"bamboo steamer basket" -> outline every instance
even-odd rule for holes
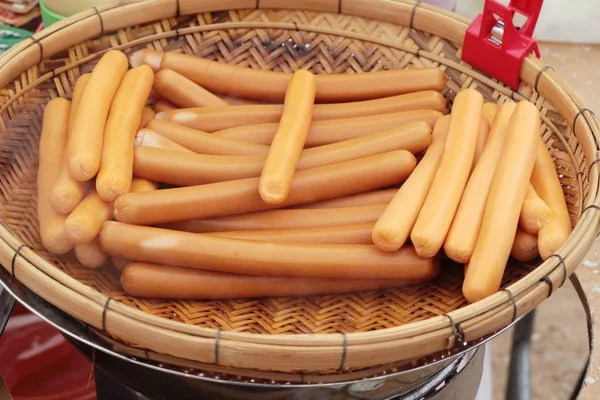
[[[289,374],[336,374],[337,380],[404,364],[436,354],[450,354],[504,328],[539,305],[568,279],[590,248],[599,230],[600,211],[598,157],[600,124],[572,90],[550,67],[530,56],[523,62],[519,91],[514,91],[460,61],[460,47],[469,21],[457,15],[411,0],[223,0],[145,0],[118,3],[84,12],[64,20],[8,51],[0,60],[1,114],[0,151],[0,262],[22,284],[68,314],[117,341],[163,357],[173,363],[201,365],[206,369],[260,371]],[[444,94],[450,102],[460,89],[477,88],[488,101],[529,100],[541,110],[543,139],[553,155],[575,229],[567,243],[544,263],[512,264],[506,270],[502,291],[470,306],[461,294],[462,268],[447,266],[435,281],[402,289],[344,295],[228,301],[157,301],[128,297],[120,288],[117,275],[109,268],[91,270],[80,267],[72,258],[51,256],[40,246],[35,209],[38,142],[44,105],[55,96],[70,98],[77,77],[93,68],[100,56],[109,49],[119,49],[129,53],[144,48],[183,52],[244,67],[289,72],[302,67],[319,74],[369,72],[374,70],[440,66],[449,78]]]

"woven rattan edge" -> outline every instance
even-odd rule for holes
[[[98,330],[94,330],[94,334],[107,344],[114,350],[122,354],[138,359],[143,359],[181,368],[181,372],[188,373],[201,372],[206,376],[206,372],[235,377],[236,381],[241,377],[246,379],[250,378],[281,382],[285,382],[308,383],[312,382],[327,383],[336,383],[340,382],[340,374],[304,373],[288,373],[247,369],[242,369],[231,367],[224,367],[211,364],[202,363],[191,360],[184,360],[142,349],[120,342],[109,336],[104,334]],[[407,363],[395,363],[353,371],[348,371],[343,374],[343,381],[349,381],[362,379],[365,377],[375,376],[399,369]]]
[[[109,8],[109,10],[113,8],[109,7],[107,7],[108,10]],[[410,5],[410,2],[408,2],[406,3]],[[416,3],[415,2],[415,4],[416,4]]]

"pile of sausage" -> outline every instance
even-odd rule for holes
[[[40,142],[38,184],[38,218],[42,243],[49,252],[62,255],[72,250],[83,267],[95,268],[112,263],[121,273],[122,287],[132,296],[178,299],[217,299],[340,293],[396,287],[434,279],[444,256],[466,265],[463,293],[472,303],[498,291],[509,256],[525,261],[552,256],[568,237],[572,228],[565,200],[551,156],[540,137],[540,114],[532,103],[485,104],[481,94],[470,88],[457,93],[450,114],[442,94],[447,76],[438,68],[382,71],[362,74],[315,75],[305,70],[289,73],[269,72],[223,64],[188,55],[141,50],[128,58],[118,50],[105,53],[91,73],[79,77],[71,101],[57,97],[46,105]]]

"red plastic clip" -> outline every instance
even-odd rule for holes
[[[518,89],[521,65],[525,57],[532,52],[539,58],[539,49],[536,41],[532,37],[544,0],[511,0],[507,7],[495,0],[486,0],[483,13],[478,16],[468,28],[465,36],[462,53],[462,59],[471,65],[512,87],[514,91]],[[527,18],[526,22],[519,28],[514,25],[513,19],[516,13],[520,14]]]

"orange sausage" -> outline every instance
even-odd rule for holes
[[[121,284],[126,293],[132,296],[161,299],[231,299],[273,297],[306,296],[367,291],[398,287],[418,283],[418,280],[387,279],[379,280],[368,279],[364,280],[336,279],[290,278],[248,276],[145,263],[132,263],[125,268],[121,276]]]
[[[452,223],[470,174],[474,158],[476,145],[481,119],[481,108],[483,104],[483,98],[480,93],[473,89],[466,89],[457,94],[452,110],[450,125],[448,132],[444,151],[438,169],[432,182],[431,187],[411,233],[411,239],[419,255],[423,257],[433,257],[441,248]]]
[[[39,164],[37,178],[37,214],[41,243],[48,252],[55,254],[64,254],[71,250],[72,244],[66,236],[64,227],[65,217],[57,212],[50,204],[50,191],[62,164],[66,148],[68,136],[69,115],[71,106],[69,101],[56,97],[48,102],[44,111],[39,148]]]
[[[61,163],[61,167],[59,171],[50,193],[50,204],[56,211],[62,214],[69,214],[81,201],[85,195],[89,185],[84,182],[80,182],[72,178],[69,171],[68,158],[65,153],[64,159]],[[69,133],[72,129],[73,121],[78,110],[83,92],[92,74],[87,73],[80,76],[76,83],[73,93],[71,105],[71,110],[69,120]]]
[[[282,115],[283,105],[241,105],[239,106],[231,106],[211,107],[187,109],[180,110],[176,109],[158,113],[156,118],[194,129],[209,132],[214,132],[226,129],[264,123],[278,123]]]
[[[134,177],[131,185],[130,192],[141,192],[157,190],[159,186],[155,182],[142,178]],[[125,267],[130,261],[113,257],[111,259],[113,265],[118,271],[122,271]]]
[[[181,109],[164,112],[157,117],[174,123],[205,131],[215,131],[247,125],[278,122],[284,109],[284,105],[250,105],[246,106],[210,107]],[[393,113],[405,111],[430,110],[441,112],[445,110],[446,104],[444,97],[440,93],[433,91],[424,91],[380,99],[349,103],[327,104],[314,105],[312,117],[313,121],[361,117]]]
[[[284,243],[327,244],[372,244],[371,235],[373,223],[362,223],[364,224],[345,225],[306,229],[302,228],[290,229],[256,230],[232,231],[218,232],[210,233],[210,235],[220,237],[267,242]]]
[[[122,52],[112,50],[104,54],[94,69],[81,97],[80,105],[74,118],[72,129],[70,134],[68,147],[69,171],[73,179],[80,181],[88,181],[96,175],[100,167],[105,127],[113,99],[128,68],[127,58]]]
[[[144,107],[141,118],[139,126],[139,129],[145,128],[147,124],[155,118],[156,114],[154,110],[148,107]]]
[[[538,195],[533,185],[529,184],[527,190],[524,203],[520,214],[519,225],[524,231],[533,235],[537,235],[542,228],[552,222],[555,218],[554,213]]]
[[[300,171],[296,174],[288,200],[284,203],[276,206],[264,203],[258,193],[258,178],[253,178],[189,187],[169,189],[146,193],[132,193],[121,196],[115,201],[115,218],[121,222],[137,224],[152,224],[182,221],[193,219],[205,219],[305,204],[370,191],[400,183],[409,176],[416,164],[416,159],[411,153],[404,151],[395,151],[336,164]]]
[[[517,229],[516,235],[514,241],[511,251],[511,256],[515,259],[522,262],[526,262],[531,261],[535,259],[539,256],[538,244],[538,240],[537,235],[530,234],[521,229]]]
[[[110,111],[104,134],[104,138],[100,168],[96,180],[96,189],[101,198],[107,202],[113,201],[119,196],[129,192],[132,178],[132,171],[135,137],[139,127],[144,107],[152,86],[153,78],[153,73],[150,67],[142,66],[130,70],[126,73],[114,98]]]
[[[149,262],[248,275],[356,279],[430,279],[437,274],[437,263],[432,259],[419,258],[412,247],[408,246],[398,252],[390,253],[381,252],[371,245],[298,244],[262,242],[224,238],[214,236],[131,225],[109,221],[104,224],[100,236],[102,248],[111,255],[136,261]]]
[[[396,187],[391,189],[386,189],[338,198],[310,204],[303,205],[302,208],[307,209],[321,209],[336,208],[351,207],[381,204],[389,204],[394,197],[398,190]]]
[[[174,105],[182,108],[191,107],[203,107],[226,106],[229,104],[197,84],[178,73],[168,69],[163,69],[156,73],[154,80],[153,89],[158,95],[167,100]]]
[[[69,119],[69,132],[71,131],[75,118],[75,116],[78,110],[84,90],[88,83],[91,77],[91,73],[87,73],[81,75],[77,80],[74,88],[71,103],[71,111]]]
[[[540,115],[535,105],[522,100],[517,106],[511,118],[501,156],[498,162],[489,194],[481,228],[463,285],[463,294],[469,302],[475,302],[483,299],[499,290],[504,271],[512,249],[518,225],[519,216],[536,158],[537,146],[540,134]]]
[[[148,49],[144,49],[133,54],[130,59],[132,66],[147,64],[156,71],[160,69],[171,69],[179,73],[210,91],[222,94],[263,101],[282,102],[291,76],[290,74],[245,68],[178,53],[162,53]],[[338,74],[317,76],[316,99],[318,103],[346,102],[379,98],[426,90],[440,91],[444,89],[447,79],[443,71],[437,68],[416,68],[412,69],[392,70],[357,74]]]
[[[501,106],[492,126],[487,145],[481,158],[470,177],[461,199],[459,206],[444,244],[446,255],[453,260],[460,263],[468,263],[471,257],[477,241],[485,211],[486,204],[498,162],[502,154],[505,139],[510,120],[516,107],[512,101]]]
[[[127,265],[131,263],[132,262],[128,260],[115,257],[111,257],[111,259],[113,266],[117,271],[122,272],[125,268]]]
[[[74,246],[74,251],[76,258],[82,266],[93,269],[101,267],[107,260],[108,258],[107,254],[103,252],[100,246],[98,237],[91,242],[86,244],[78,244]]]
[[[531,177],[531,183],[540,197],[552,211],[554,213],[555,219],[540,230],[538,234],[538,245],[540,254],[543,260],[548,259],[551,255],[555,254],[562,245],[566,242],[570,235],[572,230],[571,221],[564,194],[552,158],[540,135],[537,145],[537,154],[535,163]]]
[[[164,100],[160,100],[155,103],[154,108],[155,113],[159,114],[165,112],[178,109],[177,108],[177,107],[170,103]]]
[[[135,151],[133,173],[137,176],[159,182],[180,186],[190,186],[248,178],[260,176],[265,156],[227,156],[205,155],[147,147],[137,147]]]
[[[50,202],[53,208],[58,212],[64,215],[68,214],[74,210],[84,197],[90,186],[89,182],[80,182],[73,179],[70,175],[68,168],[68,160],[65,156],[60,170],[50,192]]]
[[[187,186],[260,176],[265,160],[265,156],[223,156],[188,154],[151,148],[139,148],[135,150],[134,174],[143,177],[156,181],[181,186]],[[427,148],[431,141],[430,127],[424,123],[415,123],[410,126],[403,126],[389,131],[323,146],[303,150],[300,158],[296,167],[298,171],[356,159],[395,150],[405,150],[417,153]]]
[[[420,153],[428,148],[432,141],[431,134],[431,128],[427,123],[419,121],[405,124],[383,131],[371,134],[367,134],[350,139],[345,140],[303,150],[297,168],[302,169],[311,168],[312,166],[323,165],[328,161],[329,164],[368,156],[394,150],[405,150],[415,154]]]
[[[95,190],[91,190],[90,192],[67,218],[65,222],[65,231],[68,238],[75,244],[87,244],[93,241],[97,235],[105,221],[112,219],[113,215],[113,207],[112,203],[103,201]]]
[[[328,227],[375,222],[385,209],[386,205],[376,205],[330,209],[293,209],[273,210],[236,215],[212,219],[184,221],[163,226],[170,229],[196,233],[256,230],[324,228]]]
[[[278,129],[271,144],[269,152],[265,160],[259,182],[259,193],[264,202],[270,204],[280,204],[287,199],[296,170],[296,166],[303,150],[312,117],[316,87],[315,75],[305,70],[297,70],[293,75],[289,83],[285,98],[282,114]]]
[[[400,126],[419,121],[427,123],[431,127],[443,114],[439,112],[430,110],[418,110],[370,116],[335,120],[313,121],[308,132],[305,147],[313,147],[320,146],[399,128]],[[269,145],[272,141],[279,124],[260,124],[244,127],[240,127],[214,132],[214,135],[248,142]]]
[[[267,104],[269,103],[263,101],[246,99],[238,97],[217,94],[217,98],[218,97],[225,102],[230,105],[246,105],[263,104]]]
[[[482,116],[486,119],[490,126],[494,123],[494,119],[499,109],[499,105],[498,104],[486,102],[483,106],[482,109]]]
[[[480,157],[484,150],[487,140],[490,128],[490,125],[485,118],[482,117],[477,138],[475,153],[472,169],[474,169]]]
[[[404,245],[409,236],[429,191],[441,159],[450,123],[450,116],[443,116],[435,125],[432,144],[411,175],[398,191],[375,224],[372,234],[373,243],[380,249],[384,251],[396,251]]]
[[[199,154],[230,155],[266,155],[269,151],[269,147],[265,145],[245,142],[215,135],[178,125],[162,120],[153,120],[148,124],[148,128],[169,139]]]
[[[180,152],[184,152],[194,154],[193,151],[163,136],[148,128],[144,128],[137,132],[134,141],[134,148],[143,147],[161,149],[172,151]],[[135,159],[135,148],[134,150],[134,161]]]
[[[141,192],[157,190],[159,188],[158,187],[157,183],[144,178],[134,177],[132,181],[132,186],[131,184],[130,192]]]

